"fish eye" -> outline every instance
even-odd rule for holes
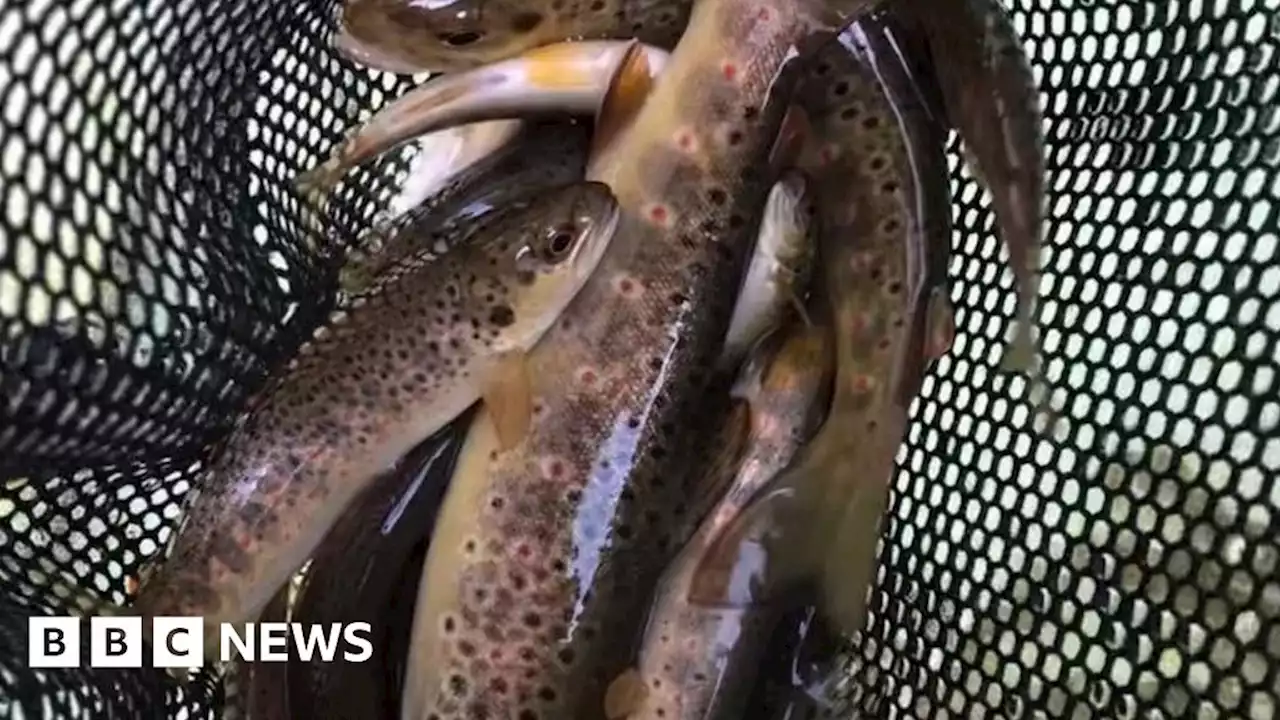
[[[482,33],[471,31],[464,31],[460,32],[454,32],[440,33],[438,36],[441,41],[450,46],[455,47],[463,47],[474,43],[483,37]]]
[[[557,257],[568,251],[572,245],[572,238],[571,234],[562,230],[555,233],[550,240],[548,245],[551,255]]]

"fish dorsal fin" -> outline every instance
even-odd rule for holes
[[[596,115],[596,126],[591,155],[597,156],[614,141],[621,132],[631,123],[649,95],[654,84],[653,72],[646,49],[637,41],[633,40],[628,45],[607,87]]]

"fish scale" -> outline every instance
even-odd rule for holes
[[[749,0],[715,0],[696,7],[686,36],[633,122],[589,164],[589,177],[608,183],[623,209],[618,234],[592,279],[530,357],[536,407],[532,432],[513,452],[497,453],[487,422],[473,425],[442,511],[425,570],[402,718],[417,720],[504,718],[527,720],[599,716],[606,684],[631,661],[648,593],[682,539],[669,536],[686,490],[682,475],[700,449],[701,430],[685,424],[699,401],[722,342],[754,229],[771,179],[761,173],[780,124],[790,50],[813,28],[807,5]]]

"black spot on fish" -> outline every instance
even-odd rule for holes
[[[511,307],[505,305],[501,305],[492,309],[489,316],[490,322],[500,327],[507,327],[511,325],[515,322],[515,315]]]
[[[707,191],[707,198],[713,205],[720,206],[727,202],[727,194],[722,188],[712,188]]]
[[[606,3],[602,0],[593,0],[589,7],[592,12],[599,12],[605,9]]]
[[[532,271],[523,270],[518,272],[516,276],[517,280],[521,285],[528,286],[533,284],[536,279],[536,274]]]
[[[869,130],[873,130],[879,127],[880,123],[880,119],[874,114],[863,119],[862,124],[863,128]]]
[[[730,146],[737,146],[743,141],[743,133],[737,130],[729,131],[727,138],[727,141]]]
[[[531,31],[537,27],[542,23],[543,19],[542,14],[535,12],[527,11],[516,14],[511,21],[511,26],[514,31],[523,33]]]
[[[561,662],[566,665],[571,665],[574,661],[576,657],[574,650],[571,648],[563,648],[556,654]]]
[[[833,94],[839,97],[845,95],[849,92],[850,88],[848,83],[844,81],[840,81],[835,84],[833,88]]]
[[[728,222],[729,230],[738,230],[744,227],[746,223],[746,219],[739,214],[734,213],[730,215]]]
[[[759,116],[759,109],[753,106],[748,106],[743,109],[742,115],[745,120],[749,121],[753,121]]]

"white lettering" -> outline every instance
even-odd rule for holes
[[[234,624],[222,623],[220,627],[220,661],[225,662],[231,662],[230,648],[234,646],[239,657],[245,661],[251,662],[255,660],[254,623],[248,623],[244,624],[244,633],[242,637]]]
[[[331,622],[327,634],[322,626],[317,625],[305,626],[299,623],[292,623],[292,629],[295,646],[297,647],[299,658],[304,661],[310,661],[318,645],[320,659],[324,662],[332,662],[342,633],[340,624]]]
[[[349,662],[365,662],[371,658],[373,650],[372,644],[368,637],[371,632],[371,624],[366,622],[355,622],[347,625],[343,633],[346,644],[360,648],[359,652],[345,651],[343,657]]]
[[[288,623],[259,623],[261,650],[259,661],[274,662],[287,661],[289,657],[288,649],[289,627]]]

